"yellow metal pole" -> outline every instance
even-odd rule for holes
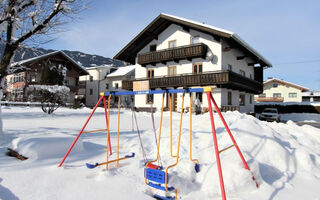
[[[107,129],[96,129],[98,130],[86,131],[82,132],[82,134],[96,133],[97,132],[107,131]]]
[[[119,133],[120,127],[120,96],[118,96],[118,123],[117,138],[117,167],[119,167],[119,141],[120,131]]]
[[[182,100],[181,110],[180,117],[179,134],[178,139],[177,149],[176,162],[173,164],[167,167],[166,166],[165,173],[165,188],[167,192],[168,190],[167,186],[168,174],[168,170],[173,167],[177,165],[179,160],[180,145],[181,137],[182,121],[184,109],[184,101],[185,93],[183,93]],[[176,190],[176,197],[177,199],[177,194],[178,192],[176,188]]]
[[[108,114],[107,118],[108,116],[107,131],[107,145],[106,152],[107,150],[106,159],[106,169],[108,170],[109,153],[109,148],[110,148],[108,144],[109,144],[108,142],[108,138],[110,138],[110,103],[112,94],[111,96],[111,93],[108,97]]]
[[[173,155],[172,150],[172,104],[173,94],[171,93],[169,94],[169,98],[170,114],[170,156],[173,157],[177,157]]]
[[[157,150],[156,159],[151,161],[147,162],[145,166],[145,182],[148,186],[148,182],[146,176],[146,171],[147,167],[149,164],[157,161],[159,157],[160,142],[161,136],[162,126],[163,112],[164,102],[164,98],[165,94],[163,92],[162,101],[161,112],[160,121],[159,130],[158,137]]]
[[[190,123],[189,121],[190,127],[190,147],[189,145],[190,151],[190,160],[197,163],[198,165],[199,163],[200,162],[196,159],[192,159],[192,96],[190,92],[190,110],[189,108],[190,112]]]

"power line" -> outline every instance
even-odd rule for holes
[[[273,64],[276,65],[281,65],[294,64],[298,64],[311,63],[315,63],[320,62],[320,59],[316,60],[310,60],[300,61],[288,62]]]

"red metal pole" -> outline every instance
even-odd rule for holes
[[[62,160],[58,166],[59,167],[61,167],[67,157],[71,151],[77,141],[87,125],[92,116],[99,104],[103,98],[105,96],[101,96],[94,108],[86,122],[73,142],[72,144],[69,148],[67,152],[64,156]]]
[[[207,96],[208,105],[209,107],[209,111],[212,130],[214,145],[216,158],[218,171],[220,183],[220,186],[222,198],[224,200],[226,200],[226,198],[224,184],[222,172],[220,159],[219,155],[219,151],[218,146],[216,134],[214,122],[213,113],[211,102],[210,100],[211,92],[206,92]]]
[[[104,107],[106,122],[107,130],[108,132],[110,127],[109,126],[108,119],[108,115],[106,101],[106,97],[104,95],[103,99]],[[112,150],[110,138],[110,134],[108,134],[108,144],[110,152],[110,155],[112,155]]]
[[[221,113],[221,112],[214,99],[211,93],[210,94],[210,99],[212,100],[213,104],[221,119],[231,139],[244,165],[247,170],[250,170],[249,166],[248,166],[246,161],[243,156],[234,138],[225,120]]]

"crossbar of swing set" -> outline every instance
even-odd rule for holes
[[[201,93],[205,92],[205,91],[207,87],[203,88],[192,88],[174,89],[157,90],[153,90],[135,91],[120,91],[108,92],[100,93],[100,96],[109,96],[110,94],[113,95],[117,96],[126,95],[131,95],[148,94],[155,94],[172,93],[186,93],[201,92]]]

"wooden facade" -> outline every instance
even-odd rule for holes
[[[150,89],[171,87],[175,88],[183,86],[187,87],[198,86],[216,85],[223,88],[235,89],[252,93],[257,94],[261,93],[263,89],[262,83],[245,77],[233,72],[225,70],[221,70],[219,71],[209,72],[197,74],[180,74],[176,76],[164,77],[157,77],[141,79],[136,79],[127,81],[123,81],[122,88],[128,90],[133,90],[133,81],[144,81],[148,80],[149,82]]]
[[[193,58],[205,58],[207,51],[208,46],[202,43],[198,43],[200,44],[194,44],[176,47],[152,52],[150,52],[138,55],[138,64],[144,66],[148,64],[152,64],[161,63],[166,64],[166,62],[170,61],[174,61],[178,63],[180,59],[181,60],[185,59],[190,60]]]

